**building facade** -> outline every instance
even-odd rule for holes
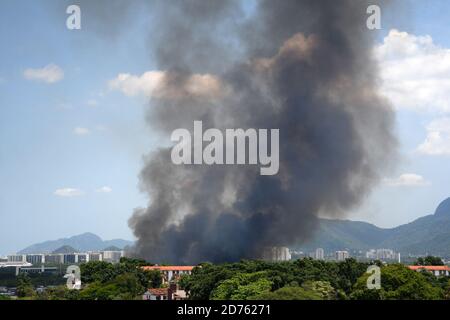
[[[400,262],[400,253],[393,252],[395,251],[391,249],[372,249],[366,252],[366,258],[371,259],[385,261],[396,261]]]
[[[10,262],[26,262],[26,255],[8,255],[7,257],[7,261]]]
[[[26,261],[34,265],[41,264],[45,263],[45,255],[43,254],[30,254],[26,255]]]
[[[336,251],[335,253],[335,257],[336,261],[344,261],[349,258],[349,252],[347,251]]]
[[[164,283],[168,283],[172,281],[178,281],[181,276],[185,274],[189,275],[191,274],[194,267],[195,266],[145,266],[141,268],[144,270],[157,270],[161,271],[162,277],[162,282]]]
[[[324,260],[325,255],[324,253],[324,249],[322,248],[317,248],[315,252],[315,257],[313,257],[317,260]]]
[[[279,261],[287,261],[291,260],[291,254],[289,248],[285,247],[265,247],[263,251],[263,260],[276,262]]]
[[[441,276],[450,276],[450,267],[446,266],[409,266],[409,269],[413,270],[418,272],[425,271],[429,272],[438,277]]]
[[[108,262],[114,263],[118,263],[119,262],[121,257],[124,257],[124,251],[102,251],[102,260]]]

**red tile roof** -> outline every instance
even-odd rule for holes
[[[192,271],[194,267],[195,266],[142,266],[143,270],[153,270],[170,271]]]
[[[147,291],[151,293],[150,294],[157,296],[167,296],[168,294],[168,289],[166,288],[151,288]]]
[[[408,267],[412,270],[420,270],[437,271],[450,271],[450,267],[446,266],[410,266]]]

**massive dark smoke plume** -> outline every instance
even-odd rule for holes
[[[179,263],[220,262],[257,257],[265,246],[293,245],[308,238],[316,226],[319,214],[341,215],[360,202],[376,183],[394,155],[396,143],[393,133],[394,116],[387,102],[378,94],[376,65],[371,54],[373,35],[366,27],[368,2],[359,0],[324,1],[310,0],[257,1],[254,8],[243,8],[245,1],[161,1],[153,8],[158,14],[158,30],[152,33],[151,41],[156,42],[156,57],[163,79],[153,93],[147,119],[151,128],[169,136],[175,128],[193,129],[193,120],[202,120],[204,128],[280,128],[280,170],[276,176],[260,176],[258,166],[238,165],[175,165],[171,163],[170,148],[162,148],[149,155],[141,174],[142,189],[150,196],[149,206],[135,211],[128,222],[138,240],[134,253],[153,262]]]

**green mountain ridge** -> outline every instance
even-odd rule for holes
[[[412,254],[416,255],[427,254],[431,254],[443,256],[450,256],[450,197],[440,204],[433,215],[428,215],[406,224],[393,228],[380,228],[372,224],[364,222],[344,220],[320,219],[319,226],[312,239],[295,247],[302,250],[314,250],[319,247],[323,248],[328,251],[332,251],[345,249],[354,250],[365,250],[375,248],[388,248],[393,249],[405,255]]]
[[[366,222],[346,220],[320,219],[319,226],[311,239],[304,243],[291,247],[305,251],[312,251],[319,247],[329,251],[333,251],[346,249],[351,250],[364,250],[380,248],[390,248],[404,255],[412,254],[417,255],[429,254],[450,257],[450,197],[439,205],[434,214],[425,216],[403,225],[393,228],[381,228]],[[28,247],[19,252],[20,254],[35,253],[48,253],[62,249],[67,246],[72,248],[69,250],[84,251],[104,250],[108,248],[115,247],[119,249],[134,245],[132,241],[117,239],[105,241],[93,233],[85,233],[73,237],[43,242]]]
[[[20,254],[45,253],[50,253],[65,246],[71,247],[75,249],[79,252],[92,251],[99,251],[109,247],[115,247],[121,249],[127,246],[132,246],[134,242],[130,241],[121,239],[103,240],[98,236],[92,233],[88,232],[67,238],[63,238],[55,240],[46,241],[41,243],[34,244],[18,252]]]
[[[80,252],[78,250],[70,246],[66,245],[62,246],[63,247],[58,248],[51,253],[56,254],[68,254]]]

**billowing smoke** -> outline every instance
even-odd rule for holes
[[[276,128],[280,130],[280,167],[278,175],[265,176],[259,175],[259,166],[243,165],[173,165],[170,156],[171,148],[162,148],[150,154],[140,175],[142,188],[150,197],[148,207],[136,210],[128,222],[138,240],[134,249],[136,255],[158,263],[187,263],[232,261],[259,256],[263,248],[269,246],[288,246],[306,240],[316,228],[319,214],[340,216],[361,202],[378,180],[394,155],[396,143],[393,133],[394,115],[386,101],[378,93],[377,67],[372,57],[373,32],[366,28],[368,2],[359,0],[324,1],[310,0],[257,1],[252,8],[249,1],[194,1],[161,1],[155,6],[158,29],[152,32],[150,41],[156,46],[155,55],[160,71],[148,76],[155,78],[147,120],[151,128],[169,137],[172,131],[178,128],[192,129],[194,120],[202,120],[204,128]]]

